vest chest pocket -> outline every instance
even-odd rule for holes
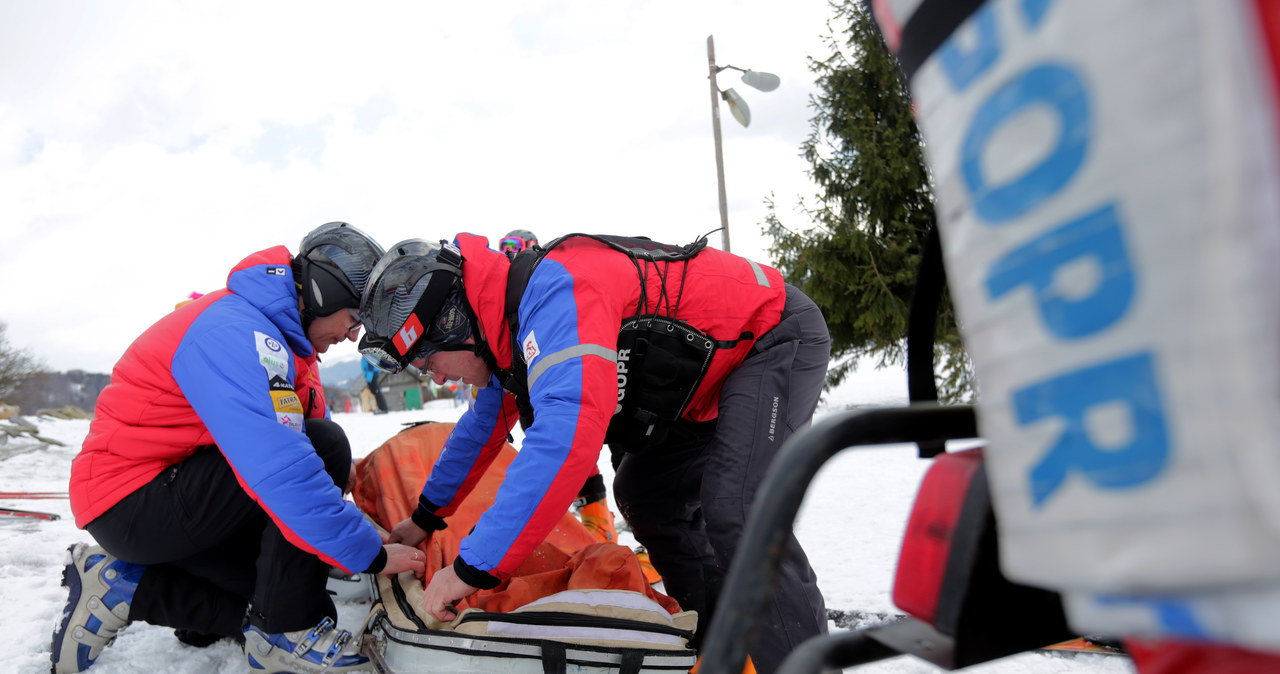
[[[612,447],[627,452],[641,452],[651,450],[662,443],[674,423],[680,419],[707,371],[717,346],[715,341],[689,324],[669,317],[647,315],[628,319],[622,324],[618,339],[618,403],[604,439]]]

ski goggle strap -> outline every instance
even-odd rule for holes
[[[376,338],[372,340],[362,340],[360,350],[365,359],[375,367],[384,372],[391,374],[395,374],[407,368],[412,367],[411,363],[424,358],[428,359],[437,352],[454,351],[469,351],[474,352],[474,345],[465,343],[455,344],[438,344],[421,338],[407,356],[401,357],[394,353],[395,347],[388,349],[383,339]],[[430,373],[425,368],[422,373]]]

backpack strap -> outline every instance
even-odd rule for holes
[[[522,356],[522,348],[518,341],[519,321],[519,305],[530,278],[537,265],[551,247],[562,241],[564,237],[553,242],[546,248],[532,248],[521,251],[514,256],[508,275],[504,307],[504,314],[509,328],[511,339],[511,368],[504,376],[500,375],[505,389],[515,394],[522,427],[526,429],[533,423],[533,413],[528,386],[527,366]]]
[[[519,252],[511,260],[504,302],[504,314],[510,332],[512,360],[510,370],[500,371],[496,366],[496,360],[490,364],[490,369],[499,375],[504,388],[515,395],[522,428],[528,428],[533,422],[534,414],[529,393],[527,366],[522,356],[522,346],[519,342],[519,305],[531,277],[540,261],[554,248],[572,238],[590,238],[630,257],[643,281],[642,262],[687,262],[708,246],[704,235],[688,245],[676,246],[658,242],[642,237],[572,233],[560,237],[543,246],[536,246]],[[744,333],[736,340],[717,342],[718,346],[731,347],[739,341],[752,338],[751,333]]]

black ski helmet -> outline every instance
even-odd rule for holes
[[[472,333],[473,315],[464,295],[461,266],[463,260],[455,245],[445,241],[434,243],[412,238],[392,246],[374,267],[361,303],[361,317],[366,331],[358,347],[366,359],[381,370],[392,373],[401,371],[412,362],[438,351],[471,350],[472,346],[462,344]]]
[[[330,315],[345,308],[357,309],[372,269],[383,253],[381,246],[369,236],[346,222],[331,222],[320,226],[305,236],[293,261],[293,272],[296,286],[303,305],[302,313],[304,329],[316,318]]]

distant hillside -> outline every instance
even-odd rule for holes
[[[3,402],[19,406],[24,414],[31,414],[40,409],[55,408],[72,405],[91,412],[95,406],[97,397],[110,381],[110,374],[88,373],[82,370],[72,370],[65,372],[40,372],[25,381]],[[357,391],[364,386],[358,355],[325,360],[321,363],[320,372],[321,380],[326,389],[341,390],[352,388]]]
[[[106,387],[110,380],[110,374],[88,373],[82,370],[72,370],[65,372],[39,372],[21,383],[5,402],[19,406],[24,414],[33,414],[40,409],[54,409],[70,405],[90,412],[94,409],[98,395]]]
[[[355,379],[363,381],[363,377],[360,366],[360,357],[356,355],[332,360],[322,360],[320,367],[320,374],[321,380],[326,389],[331,388],[342,388]]]

